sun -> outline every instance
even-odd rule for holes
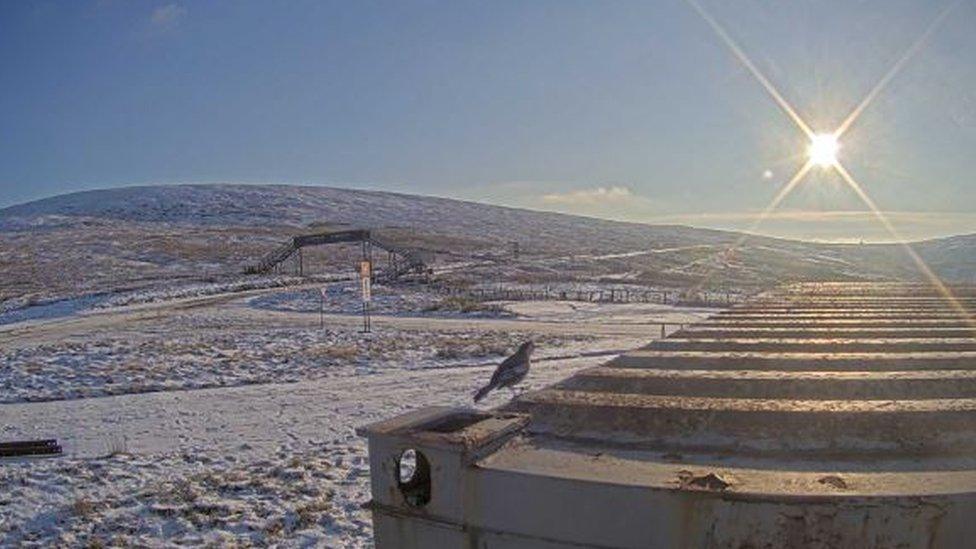
[[[835,134],[817,134],[812,137],[808,150],[808,154],[810,162],[818,166],[826,168],[837,165],[837,153],[840,147]]]

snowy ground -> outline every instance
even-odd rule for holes
[[[180,284],[168,284],[146,287],[138,289],[86,295],[76,297],[36,302],[20,299],[15,299],[0,303],[0,325],[17,323],[32,320],[42,320],[62,318],[87,311],[159,302],[163,301],[285,287],[301,285],[309,285],[311,280],[320,285],[329,285],[346,278],[351,278],[348,274],[333,273],[309,277],[285,276],[252,276],[248,277],[230,276],[222,280],[216,280],[209,282],[187,282]]]
[[[500,359],[514,351],[521,342],[531,337],[545,350],[539,356],[567,353],[595,339],[584,336],[554,336],[469,330],[447,334],[392,330],[363,334],[351,330],[286,329],[276,330],[193,331],[169,334],[165,337],[104,337],[81,342],[65,342],[0,352],[6,391],[0,397],[0,402],[58,400],[183,389],[267,383],[286,383],[316,378],[373,374],[392,369],[414,369]]]
[[[667,305],[643,303],[620,304],[562,301],[528,301],[526,302],[507,302],[502,304],[504,309],[519,317],[528,318],[538,321],[631,324],[644,324],[660,322],[691,323],[714,312],[714,309],[702,308],[677,308]]]
[[[421,315],[448,317],[500,317],[513,315],[492,304],[447,297],[430,291],[419,285],[411,286],[400,284],[394,286],[378,283],[372,286],[372,297],[369,310],[374,314]],[[249,299],[250,305],[257,308],[279,311],[316,312],[321,309],[329,313],[360,314],[362,305],[359,282],[344,281],[285,292],[276,292]],[[468,306],[470,310],[461,310],[457,305]],[[322,296],[321,288],[326,289],[326,297]]]
[[[66,442],[71,457],[0,465],[0,487],[5,487],[0,505],[0,545],[33,539],[46,546],[54,542],[157,545],[242,542],[296,546],[314,543],[336,547],[370,546],[370,517],[360,506],[368,500],[368,465],[364,442],[353,432],[356,427],[425,405],[469,405],[473,382],[490,374],[490,368],[385,373],[365,378],[139,395],[6,406],[4,426],[19,425],[18,429],[5,429],[4,439],[54,434]],[[552,383],[579,368],[599,363],[598,357],[549,363],[535,369],[530,388]],[[490,407],[505,402],[506,393],[491,396],[484,404]],[[301,507],[312,507],[300,521]]]
[[[530,388],[542,387],[609,358],[613,352],[642,345],[659,333],[653,321],[685,322],[703,313],[665,309],[637,311],[603,304],[582,314],[565,304],[504,304],[520,310],[520,319],[376,317],[374,335],[358,334],[358,317],[330,314],[320,330],[318,314],[261,309],[244,296],[226,300],[209,298],[101,312],[82,317],[0,328],[0,380],[6,389],[0,409],[0,440],[58,437],[66,449],[65,458],[0,461],[0,545],[125,545],[158,546],[192,545],[371,546],[370,515],[360,507],[369,499],[367,457],[356,427],[426,405],[471,405],[471,393],[488,378],[500,357],[528,336],[537,341],[540,352],[526,385]],[[479,406],[494,407],[508,400],[508,393],[493,394]]]

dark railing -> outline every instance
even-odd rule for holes
[[[351,242],[360,242],[364,244],[364,255],[368,247],[375,246],[391,254],[391,276],[395,277],[408,272],[424,273],[430,261],[424,251],[405,247],[373,235],[370,230],[362,229],[336,231],[296,236],[268,253],[257,262],[245,268],[246,274],[255,274],[272,272],[304,247]]]

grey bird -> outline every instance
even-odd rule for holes
[[[522,344],[514,354],[504,360],[495,371],[489,383],[477,391],[473,401],[478,402],[484,398],[493,390],[500,388],[509,388],[514,392],[513,387],[524,379],[529,372],[531,355],[534,349],[534,343],[530,340]]]

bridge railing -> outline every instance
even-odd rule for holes
[[[298,235],[268,253],[257,262],[245,268],[245,273],[250,274],[267,273],[283,263],[304,247],[349,242],[359,242],[380,248],[400,258],[394,262],[390,274],[395,277],[407,272],[423,272],[430,262],[423,251],[402,246],[388,240],[376,237],[370,230],[362,229],[351,230]]]

